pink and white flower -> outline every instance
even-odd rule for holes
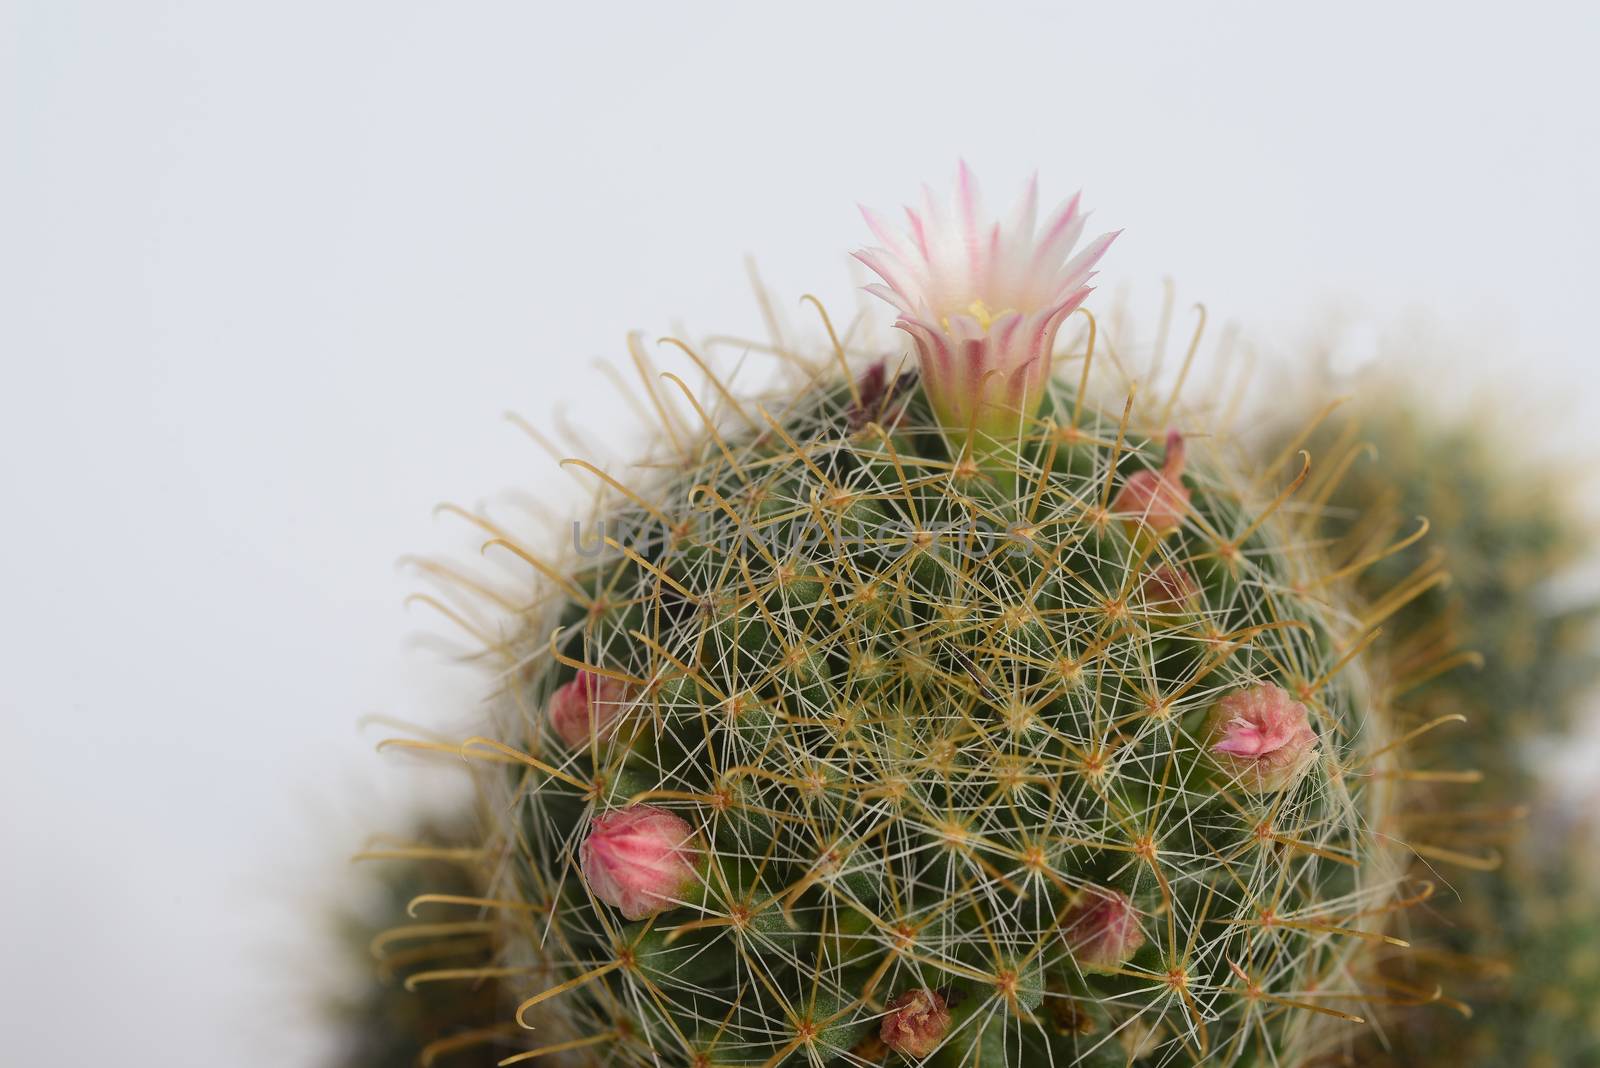
[[[579,850],[581,871],[592,893],[603,902],[617,908],[628,920],[640,920],[675,906],[698,882],[701,852],[692,828],[682,817],[661,808],[641,804],[597,816]]]
[[[1146,941],[1140,925],[1140,914],[1126,894],[1110,888],[1091,886],[1085,889],[1079,901],[1072,906],[1062,919],[1061,930],[1078,966],[1086,971],[1110,971],[1127,961]]]
[[[1030,180],[1022,198],[1006,222],[991,222],[983,213],[974,179],[964,163],[959,166],[954,200],[947,209],[927,189],[922,213],[908,208],[909,231],[900,234],[867,208],[861,210],[881,246],[858,251],[855,256],[883,280],[864,288],[891,304],[900,315],[895,325],[911,337],[919,358],[923,386],[940,424],[955,433],[974,429],[995,437],[1008,437],[1037,412],[1048,381],[1055,337],[1063,322],[1088,296],[1095,265],[1117,234],[1101,234],[1073,256],[1086,219],[1074,195],[1037,230],[1037,179]]]
[[[606,740],[614,733],[631,697],[630,689],[625,682],[585,670],[579,670],[575,678],[557,688],[548,701],[546,712],[551,729],[570,750],[588,745],[591,738]]]
[[[880,1038],[885,1045],[910,1059],[921,1060],[937,1050],[950,1030],[952,1019],[946,1001],[938,992],[924,989],[912,989],[897,996],[888,1003],[880,1028]]]
[[[1236,777],[1245,789],[1257,793],[1276,792],[1294,784],[1314,759],[1318,739],[1304,705],[1294,700],[1286,690],[1274,684],[1263,684],[1228,694],[1215,703],[1208,718],[1209,747],[1219,766]]]

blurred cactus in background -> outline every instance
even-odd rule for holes
[[[400,739],[389,745],[469,764],[485,794],[484,882],[409,903],[431,909],[407,944],[442,958],[405,972],[430,1021],[455,1012],[449,999],[499,986],[514,1002],[496,1025],[481,1025],[474,1000],[443,1051],[470,1062],[773,1068],[777,1065],[1292,1065],[1355,1048],[1371,1002],[1416,1001],[1377,973],[1374,951],[1405,949],[1392,916],[1423,897],[1406,886],[1408,850],[1448,849],[1409,841],[1395,802],[1437,720],[1398,731],[1391,681],[1373,670],[1372,638],[1404,618],[1420,636],[1402,686],[1460,663],[1409,575],[1363,606],[1345,589],[1382,551],[1331,565],[1317,543],[1321,522],[1306,464],[1293,450],[1253,465],[1206,400],[1167,397],[1125,375],[1129,343],[1078,309],[1110,234],[1073,256],[1084,223],[1075,198],[1037,228],[1033,187],[1006,225],[986,224],[964,167],[950,207],[930,201],[903,235],[868,213],[882,247],[862,253],[912,352],[842,340],[816,304],[830,344],[816,352],[777,336],[769,346],[788,381],[746,390],[688,344],[672,343],[698,371],[699,389],[632,353],[660,442],[645,462],[617,467],[565,458],[600,490],[590,525],[562,552],[494,517],[462,511],[517,581],[432,568],[456,602],[437,601],[494,671],[496,697],[480,733],[456,744]]]
[[[1397,675],[1413,675],[1416,660],[1433,660],[1437,644],[1461,646],[1481,658],[1480,668],[1421,678],[1408,699],[1423,719],[1457,713],[1466,723],[1437,733],[1433,749],[1443,767],[1479,771],[1484,785],[1469,787],[1451,774],[1417,779],[1405,806],[1412,827],[1431,823],[1437,848],[1418,857],[1440,888],[1426,906],[1400,915],[1397,931],[1434,948],[1430,954],[1398,957],[1385,968],[1398,989],[1440,992],[1441,1005],[1395,1018],[1381,1041],[1354,1063],[1493,1068],[1581,1068],[1600,1064],[1600,873],[1595,870],[1592,815],[1571,811],[1552,769],[1554,753],[1570,739],[1600,670],[1596,601],[1574,602],[1567,579],[1577,564],[1595,558],[1595,530],[1581,512],[1577,464],[1569,471],[1539,455],[1491,411],[1451,417],[1433,392],[1392,373],[1381,381],[1364,383],[1342,413],[1311,438],[1309,449],[1348,470],[1328,500],[1326,534],[1336,542],[1335,555],[1359,556],[1428,520],[1427,534],[1367,569],[1356,585],[1367,601],[1383,601],[1398,584],[1417,583],[1423,591],[1398,614],[1398,639],[1381,638],[1378,647]],[[1354,525],[1331,526],[1354,513],[1364,517]]]
[[[332,1000],[331,1025],[338,1042],[328,1068],[414,1068],[427,1065],[461,1044],[478,1046],[507,1031],[505,995],[493,976],[478,976],[472,981],[443,986],[420,998],[406,982],[413,973],[446,969],[481,970],[494,954],[493,924],[483,919],[452,917],[445,923],[432,922],[430,914],[480,901],[487,876],[475,819],[459,818],[424,822],[413,839],[430,844],[375,845],[358,859],[368,861],[365,899],[341,912],[335,934],[352,978],[351,990]]]

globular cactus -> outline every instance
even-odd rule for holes
[[[1103,408],[1091,384],[1096,325],[1077,310],[1109,235],[1069,259],[1084,224],[1075,198],[1036,231],[1032,187],[1009,224],[985,225],[965,169],[949,214],[931,201],[904,236],[869,214],[883,248],[861,253],[911,341],[911,354],[852,353],[839,341],[816,363],[784,347],[796,386],[745,395],[681,345],[707,379],[697,394],[680,377],[644,375],[647,398],[666,426],[662,451],[626,478],[576,460],[604,486],[592,525],[562,559],[540,551],[486,516],[474,520],[539,578],[536,591],[490,646],[501,680],[490,723],[459,746],[403,742],[487,763],[500,863],[486,909],[501,922],[501,951],[483,970],[518,992],[512,1019],[531,1031],[500,1060],[711,1067],[791,1064],[1282,1065],[1349,1045],[1361,1022],[1369,957],[1400,898],[1402,847],[1379,835],[1409,739],[1392,735],[1385,691],[1368,675],[1364,645],[1383,614],[1347,610],[1292,497],[1305,476],[1299,459],[1244,471],[1222,430],[1172,400],[1142,408],[1131,394]],[[420,990],[474,979],[449,969],[411,977]]]
[[[1431,955],[1392,960],[1384,969],[1398,988],[1439,991],[1460,1015],[1415,1012],[1397,1020],[1363,1062],[1465,1067],[1583,1068],[1600,1061],[1600,880],[1590,819],[1572,815],[1551,772],[1551,755],[1573,733],[1600,671],[1600,604],[1561,596],[1561,580],[1596,550],[1595,533],[1578,503],[1578,480],[1531,449],[1489,410],[1450,417],[1415,383],[1393,375],[1358,391],[1356,399],[1312,438],[1312,446],[1348,471],[1328,500],[1328,517],[1360,511],[1362,522],[1336,530],[1323,525],[1341,555],[1362,556],[1428,517],[1430,532],[1368,568],[1355,584],[1358,596],[1378,602],[1399,584],[1417,587],[1420,594],[1399,614],[1398,640],[1380,639],[1374,653],[1404,674],[1439,646],[1456,645],[1476,652],[1477,670],[1421,678],[1411,697],[1413,714],[1426,719],[1455,714],[1466,722],[1437,734],[1432,750],[1441,767],[1470,770],[1484,785],[1470,787],[1457,772],[1422,779],[1411,786],[1401,818],[1414,827],[1429,826],[1434,849],[1422,859],[1449,883],[1425,908],[1405,913],[1398,933],[1433,946]]]

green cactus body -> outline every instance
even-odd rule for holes
[[[1316,591],[1318,563],[1289,519],[1211,450],[1188,466],[1183,521],[1163,536],[1117,507],[1129,479],[1159,474],[1162,447],[1053,386],[1036,423],[1008,454],[973,463],[933,421],[914,386],[864,419],[850,381],[826,376],[799,396],[730,411],[647,493],[632,489],[605,498],[607,549],[554,570],[558,590],[501,651],[509,663],[492,738],[464,750],[504,762],[495,842],[505,853],[494,896],[527,905],[507,913],[498,969],[510,970],[533,1053],[643,1064],[860,1063],[904,1059],[879,1041],[889,1004],[909,991],[937,992],[951,1020],[932,1057],[939,1064],[1279,1063],[1339,1040],[1359,1010],[1358,968],[1395,893],[1397,862],[1370,832],[1387,804],[1388,735],[1364,676],[1353,623]],[[647,809],[682,819],[694,879],[645,919],[632,920],[597,896],[581,856],[599,816]],[[1280,784],[1254,779],[1215,752],[1215,704],[1259,686],[1279,686],[1305,714],[1316,742]],[[613,686],[606,729],[575,745],[551,729],[551,703],[582,671]],[[1109,945],[1092,926],[1101,903],[1127,910]],[[1149,581],[1163,567],[1191,577],[1180,598]]]

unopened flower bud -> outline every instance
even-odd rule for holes
[[[1181,613],[1192,608],[1200,592],[1199,585],[1189,571],[1177,565],[1162,564],[1153,569],[1141,583],[1140,593],[1147,610],[1153,614],[1166,615]]]
[[[908,1058],[919,1060],[927,1057],[940,1047],[951,1026],[951,1015],[943,997],[937,992],[921,989],[912,989],[901,994],[888,1003],[880,1028],[880,1037],[884,1044]]]
[[[1282,790],[1296,782],[1314,758],[1318,738],[1304,705],[1294,700],[1286,690],[1274,684],[1264,684],[1227,694],[1212,707],[1208,722],[1209,747],[1219,766],[1237,778],[1245,789],[1258,793]]]
[[[598,899],[617,908],[628,920],[640,920],[670,908],[697,884],[701,855],[692,827],[675,813],[648,805],[638,805],[597,816],[580,848],[580,868],[589,887]]]
[[[1139,923],[1140,914],[1126,894],[1108,888],[1092,886],[1085,889],[1080,900],[1069,909],[1060,927],[1078,966],[1087,971],[1108,971],[1127,961],[1144,944],[1145,938]]]
[[[1165,459],[1161,471],[1142,470],[1129,475],[1112,504],[1111,511],[1120,516],[1133,528],[1143,526],[1160,537],[1179,527],[1188,511],[1190,492],[1181,481],[1187,452],[1183,435],[1175,429],[1167,434]]]
[[[569,749],[587,746],[591,738],[604,740],[614,734],[630,697],[629,688],[625,682],[585,670],[579,670],[576,677],[561,686],[551,695],[547,707],[548,721],[553,731]]]
[[[893,384],[889,382],[886,360],[880,358],[867,367],[856,382],[856,398],[846,413],[849,430],[858,431],[870,422],[881,419],[884,408],[889,400]]]

